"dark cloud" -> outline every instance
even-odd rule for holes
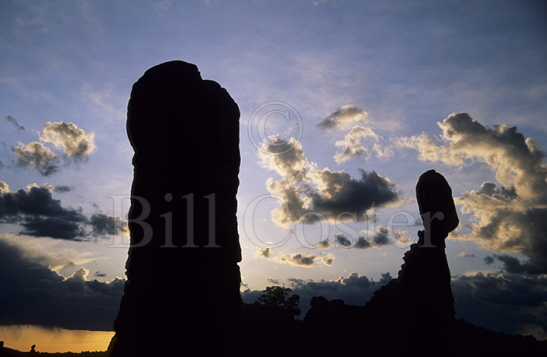
[[[58,171],[59,167],[57,157],[55,153],[41,143],[39,142],[32,142],[28,144],[24,144],[20,143],[16,146],[12,147],[12,150],[17,158],[17,165],[23,167],[31,166],[35,168],[44,176],[48,176]]]
[[[65,211],[63,216],[51,217],[25,215],[19,223],[25,228],[20,233],[22,234],[37,237],[49,237],[58,239],[77,240],[83,239],[86,235],[82,225],[86,222],[86,218],[78,212],[69,209]]]
[[[327,249],[331,247],[331,243],[330,240],[326,239],[325,240],[319,241],[316,245],[317,248],[322,249]]]
[[[347,277],[341,276],[335,280],[323,280],[319,281],[307,280],[296,278],[290,278],[286,279],[287,284],[293,289],[292,293],[300,295],[300,307],[302,311],[301,318],[303,318],[308,310],[311,299],[315,296],[323,296],[329,300],[338,299],[342,299],[347,305],[363,306],[369,301],[375,291],[387,283],[392,279],[389,273],[382,274],[382,278],[378,281],[358,274],[354,272],[349,274]],[[248,302],[255,301],[259,295],[252,291],[247,290],[242,293],[243,301]]]
[[[347,105],[343,105],[323,119],[317,126],[323,129],[348,129],[359,123],[367,120],[368,114],[361,109],[354,105],[349,104]]]
[[[324,188],[308,193],[312,201],[311,210],[321,213],[328,219],[336,219],[338,215],[345,212],[349,212],[356,215],[356,221],[363,221],[367,220],[366,212],[375,206],[380,207],[399,202],[400,197],[395,184],[389,180],[381,176],[375,171],[369,172],[359,169],[361,176],[359,180],[342,171],[338,172],[333,172],[327,169],[323,169],[319,174],[321,184]]]
[[[95,330],[112,330],[112,322],[116,317],[123,292],[124,281],[120,279],[115,279],[107,283],[100,282],[96,280],[87,280],[88,271],[83,268],[79,269],[68,279],[30,259],[22,248],[11,245],[0,239],[0,285],[2,289],[0,296],[0,320],[4,324],[27,324],[62,327],[68,329]]]
[[[91,234],[94,236],[113,235],[117,235],[126,232],[128,230],[126,221],[119,217],[111,216],[104,214],[100,213],[98,214],[93,214],[89,220],[89,225],[92,230]]]
[[[320,254],[322,255],[308,254],[295,253],[293,254],[285,254],[273,257],[273,260],[278,262],[290,264],[295,266],[311,268],[315,266],[318,262],[324,265],[331,266],[335,258],[333,254]]]
[[[288,255],[283,255],[279,256],[276,260],[283,262],[284,262],[297,266],[302,266],[311,267],[318,256],[311,254],[304,254],[296,253],[298,254]]]
[[[397,205],[402,201],[395,184],[388,179],[381,176],[376,171],[368,172],[360,169],[360,178],[355,178],[344,171],[332,171],[327,168],[320,170],[317,165],[308,161],[299,142],[291,138],[286,144],[293,148],[281,154],[276,154],[277,147],[274,142],[269,145],[264,144],[263,150],[259,152],[261,162],[264,167],[274,171],[281,176],[281,180],[268,179],[266,185],[269,192],[279,198],[282,206],[272,211],[272,219],[274,223],[284,227],[296,222],[314,223],[322,219],[330,221],[354,219],[356,221],[366,221],[370,218],[366,213],[369,209]]]
[[[279,279],[270,278],[266,278],[266,281],[269,283],[267,284],[280,285],[281,283]]]
[[[339,246],[343,248],[349,248],[352,246],[352,242],[343,234],[340,233],[335,235],[335,243]]]
[[[49,237],[58,239],[81,240],[86,239],[90,236],[99,236],[126,232],[127,226],[126,222],[118,217],[114,217],[103,214],[95,214],[88,218],[83,214],[81,209],[68,208],[61,206],[61,201],[52,197],[53,187],[49,186],[39,187],[35,185],[29,185],[28,191],[20,190],[16,192],[10,192],[6,184],[6,189],[0,191],[0,223],[10,223],[19,224],[23,229],[20,234],[38,237]]]
[[[378,229],[373,236],[371,242],[371,246],[374,247],[378,247],[384,245],[390,244],[390,231],[388,228],[384,227],[379,227]],[[396,241],[401,241],[401,235],[404,237],[403,233],[391,230],[391,234],[392,234]]]
[[[372,247],[372,246],[369,240],[364,237],[359,237],[357,240],[357,241],[354,246],[354,248],[361,249],[367,249]]]
[[[526,261],[524,262],[514,256],[507,254],[495,255],[485,257],[485,262],[490,265],[494,263],[495,260],[499,261],[503,263],[503,270],[509,273],[520,274],[524,273],[529,274],[542,274],[544,270],[543,266],[537,264],[537,262],[532,260]]]
[[[52,199],[52,188],[48,186],[43,187],[31,186],[28,191],[20,190],[16,192],[6,192],[0,195],[0,222],[9,223],[19,223],[23,228],[23,234],[34,236],[49,237],[61,239],[76,239],[83,236],[83,232],[81,225],[86,222],[86,218],[80,210],[62,207],[60,200]]]
[[[455,301],[455,306],[457,317],[462,318],[476,325],[500,332],[525,335],[532,334],[540,339],[547,339],[547,276],[543,275],[511,274],[507,273],[501,274],[487,274],[479,273],[473,276],[460,276],[452,279],[452,288]]]
[[[482,245],[492,250],[497,250],[503,252],[511,252],[522,253],[529,257],[529,261],[524,264],[520,264],[526,272],[542,274],[547,273],[547,222],[545,219],[547,212],[547,208],[530,208],[523,211],[516,211],[509,208],[500,208],[489,212],[488,220],[483,220],[482,225],[475,228],[476,237],[482,240]],[[499,259],[505,262],[508,267],[514,264],[507,255],[507,258]],[[484,211],[481,214],[486,215]]]
[[[258,256],[261,257],[267,258],[270,257],[272,251],[271,248],[260,248],[257,253]]]
[[[7,121],[13,125],[17,129],[20,131],[25,130],[25,127],[19,124],[16,119],[9,115],[8,115],[5,117]]]
[[[272,256],[272,248],[260,248],[257,253],[257,257],[267,258],[271,258],[275,262],[293,265],[294,266],[312,268],[319,264],[331,266],[336,258],[332,253],[322,253],[318,255],[309,253],[304,254],[300,253],[285,254],[281,254],[276,256]],[[327,244],[330,246],[330,243]]]
[[[343,248],[350,249],[348,248],[362,249],[377,248],[384,245],[391,244],[392,242],[390,238],[390,232],[393,237],[394,241],[393,243],[397,243],[404,240],[404,233],[399,232],[390,230],[384,227],[380,227],[369,237],[359,237],[355,240],[349,238],[345,235],[340,233],[335,235],[335,243],[339,246]]]
[[[69,192],[73,190],[73,187],[65,185],[59,185],[54,187],[54,192],[61,193]]]

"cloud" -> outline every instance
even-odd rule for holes
[[[53,238],[74,240],[81,239],[86,236],[85,232],[80,224],[85,222],[85,217],[79,214],[79,212],[70,210],[66,210],[64,215],[56,217],[36,216],[27,215],[20,223],[25,229],[20,234],[38,237],[49,237]]]
[[[58,171],[60,167],[57,153],[56,153],[43,144],[50,143],[63,150],[62,156],[67,164],[86,161],[89,155],[95,150],[94,137],[94,133],[88,133],[77,127],[74,123],[57,122],[53,123],[47,121],[40,135],[41,142],[32,142],[27,144],[19,143],[11,148],[17,158],[17,165],[24,167],[34,167],[44,176],[48,176]]]
[[[89,133],[77,127],[74,123],[58,122],[46,122],[39,138],[44,142],[48,142],[54,144],[57,148],[62,148],[65,155],[75,161],[79,161],[87,159],[88,155],[95,150],[94,137],[94,133]]]
[[[456,257],[470,258],[474,258],[476,256],[473,254],[466,253],[462,251],[462,252],[456,255]]]
[[[331,113],[320,122],[317,126],[323,129],[340,129],[345,130],[349,129],[358,123],[362,123],[366,121],[368,117],[368,113],[365,112],[360,108],[354,105],[348,104],[340,107],[335,111]]]
[[[16,119],[9,115],[8,115],[5,117],[7,121],[13,125],[14,127],[20,131],[25,130],[25,127],[19,124]]]
[[[521,334],[526,335],[532,333],[539,339],[547,339],[547,316],[544,311],[547,306],[547,275],[507,274],[489,274],[479,273],[471,276],[459,276],[452,279],[452,286],[455,302],[455,308],[458,318],[462,318],[476,325],[500,332],[511,334]]]
[[[343,234],[340,233],[335,235],[335,243],[343,248],[350,248],[352,244],[352,242]]]
[[[347,304],[361,306],[365,305],[372,296],[374,292],[387,283],[392,279],[389,273],[382,274],[382,278],[378,281],[359,274],[355,272],[351,272],[347,277],[341,276],[335,280],[322,280],[318,282],[312,280],[294,279],[287,279],[293,288],[293,292],[298,294],[303,298],[309,298],[310,301],[313,296],[322,296],[328,299],[343,299]]]
[[[342,163],[354,159],[361,159],[368,160],[373,155],[382,158],[390,158],[394,153],[390,146],[382,147],[379,142],[381,138],[372,129],[361,126],[354,126],[345,136],[343,140],[339,140],[334,144],[342,150],[334,154],[334,158],[337,163]],[[366,145],[363,142],[367,139],[371,139],[372,144]]]
[[[257,253],[257,256],[266,258],[270,257],[271,253],[271,248],[260,248]]]
[[[389,273],[384,273],[379,281],[361,275],[353,271],[347,277],[342,276],[334,280],[322,280],[318,281],[295,278],[290,278],[286,279],[287,284],[293,289],[292,293],[300,295],[300,307],[302,311],[300,316],[304,317],[310,306],[311,299],[316,296],[323,296],[329,300],[338,299],[342,299],[347,305],[363,306],[370,300],[376,290],[387,283],[392,279]],[[245,302],[252,302],[260,295],[249,290],[242,292],[242,297]],[[280,281],[275,285],[280,285]]]
[[[2,194],[10,192],[9,186],[6,182],[2,181],[0,181],[0,194]]]
[[[357,241],[353,247],[357,249],[367,249],[372,247],[372,246],[369,240],[363,237],[359,237],[357,240]]]
[[[328,266],[332,265],[335,258],[333,254],[328,254],[320,255],[295,253],[296,254],[288,254],[277,256],[273,258],[275,261],[290,264],[296,266],[305,267],[309,268],[314,267],[314,264],[318,262]]]
[[[334,158],[337,163],[342,163],[354,159],[363,159],[367,160],[373,154],[382,158],[386,158],[393,155],[393,151],[388,147],[382,148],[379,142],[382,138],[371,129],[362,125],[369,121],[368,114],[361,109],[353,105],[343,105],[335,111],[331,113],[316,126],[325,130],[349,130],[342,140],[338,141],[334,144],[342,150],[334,154]],[[369,141],[368,145],[363,142]]]
[[[358,239],[353,239],[341,233],[335,235],[335,243],[339,246],[346,249],[352,248],[359,249],[377,248],[381,246],[391,244],[392,242],[389,236],[393,236],[394,244],[401,242],[408,243],[403,232],[391,230],[385,227],[378,227],[378,229],[373,232],[371,237],[369,233],[365,236],[356,237]],[[361,232],[365,234],[369,232]]]
[[[32,142],[27,144],[19,143],[18,146],[12,147],[12,150],[17,158],[17,164],[23,167],[32,166],[38,170],[43,176],[48,176],[58,171],[57,155],[52,151],[41,143],[39,142]]]
[[[266,280],[269,284],[280,285],[281,283],[279,279],[276,279],[267,277]]]
[[[401,241],[401,234],[403,238],[404,237],[404,233],[397,231],[387,229],[389,228],[383,227],[379,227],[376,233],[373,235],[372,240],[373,246],[377,246],[376,247],[389,244],[390,242],[389,235],[390,237],[390,232],[391,230],[391,234],[395,237],[396,241]]]
[[[110,216],[102,213],[98,213],[91,216],[88,223],[92,230],[90,235],[97,236],[112,235],[116,235],[124,233],[128,233],[128,229],[127,224],[125,220],[119,217],[114,216]]]
[[[497,255],[499,254],[494,254],[491,256],[486,256],[484,259],[486,264],[490,265],[494,263],[496,260],[502,262],[504,267],[503,270],[509,273],[517,274],[528,273],[534,274],[543,272],[543,269],[538,269],[537,265],[532,262],[523,262],[516,257],[506,254]]]
[[[59,185],[54,187],[54,192],[60,193],[64,193],[69,192],[73,190],[73,187],[65,185]]]
[[[334,158],[337,163],[342,163],[352,159],[361,158],[366,158],[370,155],[370,151],[363,145],[362,141],[367,138],[370,138],[378,142],[378,137],[375,132],[368,128],[360,126],[354,126],[349,133],[345,135],[344,139],[336,142],[335,145],[343,150],[335,154]]]
[[[317,248],[322,249],[327,249],[331,247],[331,243],[330,240],[326,239],[325,240],[319,241],[316,245]]]
[[[23,252],[24,258],[30,262],[43,266],[58,272],[62,271],[66,268],[70,268],[96,260],[91,253],[78,251],[74,246],[67,245],[66,242],[58,239],[36,239],[35,237],[12,234],[1,234],[0,239],[9,245],[14,246]]]
[[[263,143],[263,148],[259,152],[262,166],[275,172],[281,176],[281,180],[267,179],[266,186],[270,193],[280,199],[282,205],[272,211],[272,221],[281,227],[287,227],[294,222],[313,223],[323,219],[333,222],[337,220],[352,218],[356,221],[368,221],[367,211],[374,207],[394,206],[401,202],[400,194],[396,189],[396,185],[388,179],[381,176],[374,171],[369,172],[359,169],[361,177],[356,179],[344,171],[332,171],[328,168],[318,169],[316,164],[308,161],[304,154],[301,144],[293,138],[283,142],[280,138],[275,138],[268,144]]]
[[[477,162],[485,165],[493,172],[498,184],[486,181],[479,190],[469,190],[455,200],[463,214],[471,214],[471,234],[459,236],[474,240],[490,251],[524,253],[531,259],[524,266],[528,272],[547,273],[547,187],[547,165],[545,161],[546,155],[532,138],[527,138],[514,127],[503,125],[496,125],[492,128],[483,125],[464,112],[451,115],[441,123],[437,123],[443,132],[439,138],[421,135],[400,139],[401,145],[417,149],[420,160],[435,162],[461,167]]]
[[[439,161],[449,165],[462,166],[476,161],[487,164],[493,171],[498,182],[505,187],[513,187],[520,198],[545,202],[547,195],[547,166],[544,161],[545,154],[534,140],[518,132],[516,127],[510,127],[506,125],[496,125],[492,128],[487,127],[472,118],[466,113],[452,114],[442,122],[438,124],[442,131],[440,139],[423,135],[415,136],[402,140],[403,145],[417,148],[421,160],[434,162]]]
[[[321,262],[325,265],[330,266],[333,264],[334,259],[336,259],[334,255],[332,254],[325,254],[320,257]]]
[[[16,192],[4,192],[0,197],[0,222],[7,223],[19,223],[23,228],[23,234],[27,235],[49,237],[63,239],[75,239],[82,236],[83,232],[80,225],[87,220],[81,211],[70,208],[66,208],[62,207],[60,201],[52,198],[52,186],[39,187],[35,185],[28,186],[28,191],[20,190]]]
[[[0,238],[0,282],[3,292],[0,296],[0,320],[5,324],[28,324],[86,330],[112,330],[112,322],[116,317],[123,292],[124,280],[116,279],[106,283],[95,280],[87,280],[89,272],[84,268],[80,268],[71,276],[66,278],[29,258],[23,248],[9,244]]]
[[[6,223],[19,224],[23,229],[20,234],[38,237],[49,237],[58,239],[79,240],[87,239],[88,237],[122,233],[127,231],[127,223],[119,217],[108,216],[104,214],[95,214],[88,218],[83,214],[82,209],[67,208],[63,207],[60,200],[54,199],[52,195],[54,188],[48,185],[41,187],[34,185],[29,185],[27,191],[21,190],[10,192],[6,184],[2,182],[3,190],[0,194],[0,223]]]

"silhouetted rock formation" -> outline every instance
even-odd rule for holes
[[[450,355],[448,350],[449,330],[455,319],[454,301],[450,285],[451,277],[445,252],[445,239],[450,232],[456,228],[459,222],[455,208],[451,189],[444,177],[431,169],[421,176],[416,187],[416,194],[420,212],[424,225],[424,230],[419,232],[419,241],[411,246],[409,251],[403,257],[404,262],[396,279],[379,289],[365,306],[365,315],[378,330],[399,336],[401,352],[408,348],[408,344],[420,344],[419,352],[423,355],[435,354],[442,350],[444,355]]]
[[[205,355],[216,352],[224,353],[235,344],[241,299],[239,294],[240,278],[238,263],[241,258],[236,216],[237,204],[236,198],[240,160],[239,145],[239,108],[228,93],[215,82],[202,79],[196,66],[182,61],[172,61],[150,68],[133,86],[128,107],[127,132],[135,154],[133,158],[134,172],[129,223],[131,242],[126,268],[127,280],[119,314],[114,324],[116,333],[109,348],[111,357],[128,356],[146,356]]]
[[[323,298],[314,298],[304,322],[310,328],[320,334],[319,326],[355,326],[359,331],[350,335],[354,337],[360,336],[374,342],[374,350],[389,356],[414,351],[419,355],[450,355],[450,332],[455,322],[454,302],[450,285],[451,278],[445,252],[445,239],[450,231],[456,228],[459,222],[453,201],[451,189],[444,177],[431,169],[421,176],[416,188],[417,199],[425,230],[419,232],[419,241],[411,247],[404,257],[404,262],[396,279],[379,289],[364,307],[348,306],[341,301],[329,301]],[[335,347],[330,352],[336,352]]]

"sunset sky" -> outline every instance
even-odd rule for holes
[[[110,331],[121,298],[127,253],[127,235],[123,231],[132,179],[132,151],[125,132],[126,108],[132,84],[151,66],[177,58],[197,65],[203,78],[218,81],[239,104],[241,161],[238,218],[243,257],[241,264],[244,301],[251,301],[268,285],[288,286],[301,296],[302,311],[307,311],[312,296],[343,299],[347,304],[364,305],[378,287],[397,276],[404,254],[422,227],[415,199],[415,184],[422,173],[432,168],[444,175],[452,187],[461,221],[459,228],[448,237],[446,251],[451,272],[457,317],[493,330],[547,339],[547,161],[547,5],[540,0],[352,1],[195,1],[147,0],[17,1],[1,0],[0,9],[0,338],[7,346],[27,351],[35,343],[38,351],[105,350],[111,335],[80,330]],[[181,151],[179,166],[186,171],[185,156],[203,153]],[[43,344],[54,336],[58,346]],[[209,140],[206,132],[195,134]]]

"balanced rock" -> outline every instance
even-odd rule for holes
[[[450,187],[445,177],[431,169],[420,176],[416,189],[419,210],[424,222],[424,230],[418,233],[419,239],[404,256],[404,262],[397,277],[378,290],[365,306],[363,319],[369,324],[370,332],[385,342],[397,341],[397,344],[391,346],[398,354],[413,349],[418,354],[426,356],[437,355],[442,351],[449,354],[450,330],[455,320],[454,301],[450,284],[451,277],[445,250],[445,239],[451,231],[455,229],[459,223]]]

